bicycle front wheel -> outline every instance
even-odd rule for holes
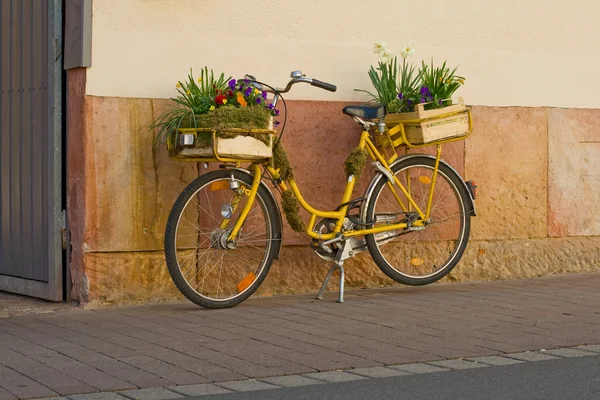
[[[421,211],[425,213],[433,186],[430,216],[429,220],[423,223],[416,210],[397,186],[393,186],[395,193],[390,189],[387,179],[381,179],[374,189],[367,210],[367,220],[376,222],[374,227],[395,224],[404,222],[412,226],[405,229],[366,235],[366,243],[375,262],[384,273],[397,282],[409,285],[423,285],[433,283],[447,274],[456,266],[465,250],[470,232],[470,212],[468,200],[468,194],[461,177],[445,164],[440,163],[435,184],[432,185],[435,160],[427,157],[414,157],[399,162],[391,168],[394,173]],[[404,209],[400,206],[400,202],[405,205]]]
[[[259,287],[265,278],[273,261],[276,247],[281,239],[281,227],[277,217],[275,200],[266,188],[261,185],[243,225],[234,241],[228,243],[228,238],[248,200],[253,178],[247,173],[236,170],[221,170],[208,173],[197,178],[181,193],[172,210],[168,220],[165,237],[165,254],[169,272],[176,286],[187,299],[206,308],[223,308],[235,306],[251,296]]]

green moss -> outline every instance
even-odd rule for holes
[[[357,146],[351,153],[345,162],[345,169],[347,177],[353,174],[356,178],[356,180],[360,179],[363,170],[366,163],[368,155],[366,149],[361,149]]]
[[[288,224],[295,232],[303,232],[306,230],[306,226],[300,215],[300,207],[297,199],[291,189],[282,192],[282,207]],[[286,154],[280,142],[274,149],[273,159],[271,159],[272,165],[275,169],[279,169],[280,177],[283,181],[293,178],[293,170],[289,162]]]
[[[280,176],[283,181],[285,181],[294,177],[293,170],[290,164],[286,154],[281,143],[278,143],[275,147],[273,151],[273,157],[271,161],[273,168],[280,170]]]
[[[233,128],[256,129],[269,129],[269,123],[270,111],[264,107],[256,106],[250,107],[220,107],[206,114],[199,115],[194,118],[195,121],[186,121],[192,125],[188,127],[223,129]],[[191,124],[195,122],[195,126]]]
[[[227,129],[269,129],[270,117],[270,111],[262,107],[221,107],[207,114],[204,114],[193,117],[189,116],[184,117],[181,122],[179,128],[208,128],[216,130],[216,136],[220,138],[229,139],[241,136],[248,136],[256,139],[268,146],[271,144],[271,134],[267,133],[247,132],[231,132]],[[200,148],[212,146],[211,132],[198,132],[195,145]],[[167,139],[176,144],[180,133],[176,131]]]
[[[295,196],[292,190],[288,189],[282,193],[282,207],[288,224],[294,231],[299,232],[303,232],[306,230],[306,226],[304,222],[300,216],[300,207],[298,201]]]
[[[218,131],[217,134],[218,137],[228,139],[234,138],[240,136],[248,136],[258,140],[262,142],[266,145],[269,146],[271,142],[271,137],[270,139],[271,134],[265,133],[259,133],[251,132],[247,133],[225,132]]]
[[[393,100],[387,105],[386,109],[387,113],[399,113],[401,110],[402,106],[401,102],[397,99],[394,100]]]
[[[195,142],[195,146],[199,148],[210,147],[212,146],[212,134],[209,132],[198,132],[196,138]]]

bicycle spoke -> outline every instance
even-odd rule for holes
[[[198,285],[199,287],[201,283],[203,288],[205,280],[210,273],[211,272],[215,269],[218,264],[218,263],[219,262],[215,263],[213,267],[204,274],[204,278],[202,278],[201,282],[196,286],[196,290],[198,289]],[[206,262],[203,268],[205,267],[208,262],[208,261]],[[222,260],[223,255],[222,253],[221,258]],[[201,291],[202,292],[203,292],[202,288]]]
[[[228,254],[235,259],[243,263],[252,268],[255,268],[250,264],[248,262],[248,261],[241,259],[232,253]],[[254,261],[259,261],[257,262],[261,261],[250,257],[248,257],[248,259]]]
[[[190,256],[196,255],[197,256],[196,261],[197,262],[199,261],[200,257],[208,253],[211,249],[210,245],[200,256],[198,256],[197,251],[200,247],[197,248],[191,255],[184,258],[184,260],[189,259]],[[185,276],[193,266],[193,265],[184,273]]]
[[[424,212],[429,208],[429,221],[423,221],[419,218],[414,222],[421,222],[423,225],[392,232],[392,238],[382,234],[380,239],[376,234],[373,237],[386,266],[398,276],[397,280],[405,283],[406,279],[425,279],[445,267],[458,251],[458,244],[463,230],[464,213],[461,208],[463,204],[457,189],[442,170],[438,171],[436,183],[432,188],[433,174],[433,165],[426,165],[432,161],[427,160],[423,165],[414,161],[405,161],[406,168],[394,171],[400,182],[407,189],[415,204]],[[373,212],[374,216],[388,214],[387,218],[397,221],[415,216],[414,210],[410,213],[403,213],[396,218],[389,216],[390,210],[395,211],[399,209],[388,185],[382,184],[377,195]],[[387,223],[383,216],[378,225],[383,226]],[[431,204],[428,203],[431,195]]]

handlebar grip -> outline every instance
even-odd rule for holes
[[[336,92],[337,88],[336,86],[329,83],[323,82],[316,79],[312,79],[311,85],[314,86],[333,92]]]

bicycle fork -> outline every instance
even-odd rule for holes
[[[253,182],[249,193],[247,193],[248,199],[237,220],[228,237],[227,242],[233,242],[239,233],[241,228],[245,221],[253,205],[262,178],[261,173],[260,166],[257,164],[253,164],[254,174]]]

